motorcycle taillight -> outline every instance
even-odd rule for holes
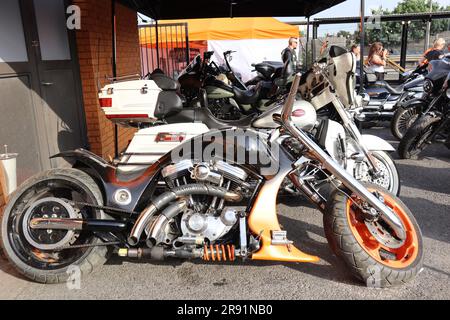
[[[99,98],[100,107],[104,108],[107,107],[112,107],[112,98]]]

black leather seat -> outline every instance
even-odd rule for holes
[[[156,73],[150,75],[150,79],[154,81],[156,84],[161,90],[174,91],[178,90],[179,86],[179,83],[175,80],[169,77],[164,74]]]
[[[217,129],[231,127],[239,127],[248,128],[257,115],[255,114],[245,116],[238,120],[221,120],[216,118],[211,112],[208,108],[198,108],[194,110],[195,114],[195,121],[199,121],[205,124],[208,128],[213,129]]]
[[[377,81],[376,84],[377,85],[381,87],[383,87],[391,94],[396,95],[400,95],[403,93],[404,85],[405,84],[402,84],[394,88],[386,82],[384,81]]]
[[[261,91],[261,86],[259,83],[255,88],[247,90],[242,90],[236,87],[233,87],[234,100],[239,104],[242,104],[247,105],[256,103],[258,101]]]

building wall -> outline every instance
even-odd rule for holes
[[[104,115],[99,106],[97,91],[99,82],[101,87],[109,82],[104,78],[112,76],[112,43],[111,0],[76,0],[72,2],[81,8],[81,30],[76,31],[76,37],[83,95],[83,102],[86,116],[88,140],[90,145],[91,151],[107,159],[114,156],[114,126]],[[136,12],[126,7],[116,3],[116,47],[117,45],[116,56],[117,75],[134,74],[140,74],[140,54]],[[134,129],[118,128],[119,152],[125,147],[134,134]],[[0,178],[0,216],[5,203],[4,193]]]
[[[108,83],[106,77],[112,77],[112,49],[111,0],[75,0],[74,3],[81,7],[81,30],[77,31],[77,43],[83,92],[83,99],[86,116],[89,144],[93,152],[107,159],[114,156],[114,125],[104,115],[99,106],[97,93],[98,85],[103,86]],[[140,59],[136,12],[129,9],[117,3],[116,8],[116,57],[117,75],[133,74],[140,73]],[[134,130],[119,127],[119,152],[123,149],[132,137]]]

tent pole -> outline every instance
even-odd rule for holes
[[[307,70],[309,61],[308,62],[309,47],[309,43],[310,43],[309,39],[310,35],[309,36],[310,20],[310,16],[307,16],[307,20],[306,41],[305,58],[305,70]]]
[[[185,33],[186,51],[186,65],[189,65],[190,61],[190,55],[189,53],[190,49],[189,44],[189,36],[188,27],[188,23],[185,23]]]
[[[112,72],[114,81],[117,76],[116,59],[116,13],[115,0],[111,0],[111,16],[112,38]],[[114,154],[117,159],[118,156],[118,152],[119,154],[118,147],[118,128],[117,124],[114,124]]]
[[[156,43],[156,47],[157,63],[157,67],[159,70],[160,66],[159,51],[159,30],[158,21],[159,20],[155,19],[155,25]]]
[[[364,51],[365,29],[364,25],[365,7],[365,0],[361,0],[360,3],[360,71],[359,69],[360,75],[360,86],[359,90],[361,94],[362,93],[364,89]]]

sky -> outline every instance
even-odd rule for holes
[[[319,13],[311,17],[311,19],[318,18],[345,17],[354,16],[359,16],[360,6],[360,0],[347,0],[347,1]],[[365,14],[370,15],[372,9],[379,8],[381,5],[383,9],[388,9],[392,10],[401,0],[365,0]],[[355,31],[357,26],[353,24],[342,24],[340,25],[324,25],[318,29],[319,36],[328,33],[334,33],[340,30]],[[281,18],[276,18],[282,21],[287,21],[304,20],[304,17],[285,17]],[[450,5],[450,0],[437,0],[441,6],[445,6]]]

